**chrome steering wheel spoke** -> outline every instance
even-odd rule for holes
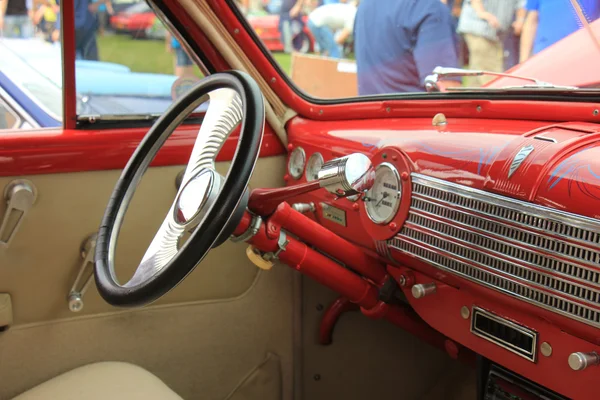
[[[116,184],[99,228],[95,258],[95,277],[99,293],[109,303],[116,306],[139,306],[151,303],[178,285],[202,260],[210,250],[224,242],[232,233],[244,214],[248,194],[247,187],[259,155],[265,120],[264,98],[257,83],[246,73],[239,71],[228,71],[207,76],[178,99],[156,120],[129,160]],[[118,282],[115,270],[115,256],[119,234],[127,209],[142,178],[154,158],[177,127],[201,104],[208,100],[209,105],[194,145],[175,199],[131,279],[125,284]],[[216,156],[239,123],[240,133],[236,140],[236,149],[226,176],[219,175],[215,170]]]
[[[241,121],[243,116],[243,107],[241,99],[237,92],[228,88],[214,90],[209,93],[209,106],[203,120],[190,157],[175,199],[134,274],[132,278],[123,286],[133,287],[147,280],[162,270],[177,255],[181,238],[186,231],[192,230],[197,226],[207,210],[213,203],[220,190],[223,179],[215,170],[215,163],[217,155],[231,133]]]

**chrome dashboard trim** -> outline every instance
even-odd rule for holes
[[[517,355],[535,363],[537,358],[537,345],[538,333],[530,329],[501,317],[479,307],[473,306],[471,316],[471,325],[470,330],[475,335],[491,342]],[[526,351],[498,337],[477,328],[476,323],[478,316],[482,316],[516,331],[525,336],[531,338],[532,344],[531,349]]]
[[[415,195],[411,212],[425,217],[432,216],[446,220],[450,220],[456,225],[471,229],[479,234],[496,237],[511,243],[513,247],[525,250],[529,247],[549,255],[543,257],[558,265],[550,270],[569,277],[596,285],[600,287],[600,271],[593,269],[595,263],[590,262],[590,258],[596,259],[599,255],[598,251],[575,244],[566,243],[521,229],[514,226],[484,218],[478,218],[474,214],[446,205],[442,205]],[[581,268],[585,270],[579,271],[567,276],[561,269],[567,270],[570,268]],[[580,267],[561,261],[558,257],[585,264]],[[572,254],[580,255],[579,259]],[[565,249],[560,253],[558,249]],[[581,257],[582,253],[588,257]],[[424,207],[421,203],[427,203]],[[527,263],[526,259],[521,261]]]
[[[419,174],[413,172],[411,176],[413,187],[419,184],[451,193],[461,193],[462,197],[494,206],[486,211],[482,211],[468,206],[461,206],[461,208],[473,211],[537,231],[586,244],[598,245],[600,241],[600,221],[590,218],[553,209],[479,190]],[[519,212],[525,215],[522,221],[515,221],[506,216],[498,215],[497,207]],[[581,238],[576,235],[568,235],[568,226],[591,232]],[[532,222],[538,222],[537,216],[542,219],[540,228]],[[434,197],[423,195],[423,197]]]
[[[388,247],[417,258],[433,266],[554,312],[596,327],[600,327],[600,221],[547,208],[418,174],[412,174],[413,194],[408,218],[399,234],[388,242]]]

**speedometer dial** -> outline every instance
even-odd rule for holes
[[[295,179],[301,178],[304,171],[306,160],[306,155],[304,150],[300,147],[296,147],[292,152],[289,159],[288,164],[288,171],[291,176]]]
[[[378,224],[385,224],[391,221],[395,216],[399,207],[401,199],[401,191],[400,180],[398,172],[394,166],[388,163],[383,163],[377,166],[375,180],[373,186],[367,193],[365,198],[367,214],[372,221]]]
[[[306,181],[315,181],[318,177],[318,173],[324,164],[324,160],[322,154],[318,152],[312,154],[308,161],[306,168]]]

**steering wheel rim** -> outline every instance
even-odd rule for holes
[[[245,208],[244,200],[247,196],[247,187],[259,154],[264,129],[265,111],[263,97],[258,84],[247,74],[236,70],[225,73],[215,74],[205,78],[174,103],[153,125],[131,157],[116,184],[108,204],[98,232],[94,271],[97,288],[102,297],[111,305],[132,307],[145,305],[154,301],[174,288],[190,273],[216,243],[236,227]],[[114,256],[119,232],[126,212],[136,188],[152,160],[173,131],[193,110],[210,97],[210,102],[175,201],[131,280],[121,286],[115,275]],[[195,222],[199,222],[185,244],[173,254],[173,240],[179,240],[170,229],[182,234],[190,225],[177,222],[179,229],[174,229],[170,218],[176,219],[174,210],[181,211],[185,187],[202,174],[211,174],[210,185],[203,193],[204,198],[194,216]],[[216,155],[237,123],[241,121],[241,129],[237,147],[225,180],[213,170]],[[157,252],[147,257],[156,240]],[[218,180],[219,186],[215,197],[212,189]],[[208,194],[210,190],[211,199],[210,204],[204,204]]]

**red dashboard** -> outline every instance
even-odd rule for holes
[[[314,212],[304,213],[323,226],[385,262],[388,273],[400,283],[407,300],[423,320],[442,334],[481,355],[559,393],[577,399],[596,398],[593,388],[598,371],[594,368],[576,370],[571,358],[573,352],[594,357],[594,352],[600,352],[600,223],[595,205],[600,199],[600,163],[597,144],[600,136],[598,125],[577,123],[553,124],[543,122],[450,120],[446,125],[432,126],[432,119],[314,122],[296,119],[289,126],[290,152],[286,182],[291,185],[311,180],[320,163],[355,152],[367,154],[379,172],[372,190],[356,198],[341,198],[322,190],[296,197],[290,203],[315,204]],[[497,329],[495,320],[515,328],[520,339],[502,341],[502,335],[488,336],[490,330]],[[423,296],[412,289],[413,284],[429,289]]]

